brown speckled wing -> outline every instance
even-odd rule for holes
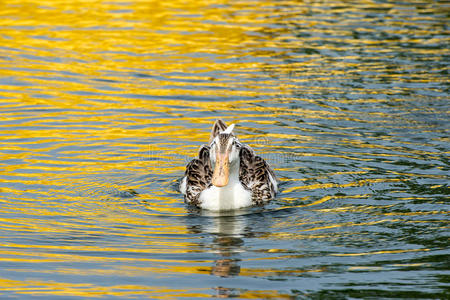
[[[212,171],[209,154],[210,146],[203,145],[200,149],[198,158],[193,159],[187,166],[185,171],[186,181],[186,187],[185,202],[198,206],[200,193],[211,185]]]
[[[262,204],[275,196],[275,188],[269,177],[269,174],[273,174],[273,178],[276,179],[273,172],[265,161],[265,160],[258,156],[255,156],[253,152],[250,148],[243,146],[240,151],[240,166],[239,179],[244,186],[252,192],[252,200],[254,204]]]

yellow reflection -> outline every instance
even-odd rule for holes
[[[14,292],[18,294],[41,296],[45,295],[73,297],[102,297],[106,296],[125,297],[133,296],[150,297],[156,299],[173,299],[173,297],[209,297],[207,293],[200,292],[207,289],[196,288],[197,292],[190,290],[169,288],[162,286],[131,285],[119,285],[101,286],[88,283],[79,283],[50,281],[28,280],[20,281],[0,278],[0,292],[5,291]]]

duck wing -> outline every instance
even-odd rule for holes
[[[210,147],[206,145],[202,145],[200,149],[198,158],[193,159],[187,166],[185,173],[186,187],[186,191],[184,197],[186,202],[198,206],[200,193],[207,188],[211,186],[212,173],[213,174],[209,155]]]
[[[264,159],[255,155],[252,149],[247,146],[243,145],[239,153],[240,159],[240,163],[239,180],[244,186],[252,192],[252,201],[256,204],[261,204],[275,197],[275,193],[277,192],[277,184],[275,174]]]

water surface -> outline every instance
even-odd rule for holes
[[[443,1],[208,1],[13,1],[0,2],[0,299],[54,299],[197,298],[220,297],[255,298],[449,298],[449,83],[449,5]],[[217,117],[236,124],[236,134],[270,162],[280,180],[281,190],[277,198],[264,208],[253,208],[217,215],[188,208],[176,188],[185,166],[207,140],[210,128]]]

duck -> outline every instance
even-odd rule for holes
[[[234,132],[235,123],[228,126],[223,120],[217,119],[211,130],[209,143],[200,146],[197,157],[193,159],[187,164],[185,172],[180,182],[179,190],[184,196],[184,201],[188,204],[198,208],[214,211],[220,211],[233,210],[253,206],[261,206],[273,199],[278,191],[277,179],[273,170],[264,159],[256,155],[252,147],[240,142]]]

